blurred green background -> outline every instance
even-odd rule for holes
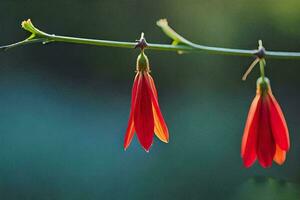
[[[240,143],[249,106],[255,94],[255,84],[259,74],[258,69],[254,70],[246,82],[241,82],[241,76],[251,62],[251,58],[210,55],[203,53],[178,55],[172,52],[147,51],[160,98],[160,104],[170,131],[170,142],[167,146],[156,139],[149,154],[145,153],[135,138],[127,151],[123,151],[123,140],[130,108],[130,96],[138,50],[100,47],[58,43],[44,45],[38,44],[21,47],[0,54],[0,200],[42,200],[147,199],[219,199],[254,200],[300,199],[300,131],[299,116],[300,86],[299,82],[300,60],[267,60],[267,75],[270,79],[274,93],[281,105],[289,126],[292,145],[285,164],[264,170],[257,164],[249,169],[244,169],[240,156]],[[37,27],[49,33],[92,38],[131,41],[139,38],[143,30],[149,43],[169,43],[170,41],[155,24],[156,20],[166,17],[176,30],[194,42],[215,46],[251,49],[257,48],[257,40],[262,39],[266,49],[293,51],[300,51],[300,0],[251,0],[194,0],[178,1],[98,0],[34,1],[0,0],[0,46],[26,38],[27,33],[20,28],[21,21],[30,17]]]

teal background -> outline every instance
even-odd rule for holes
[[[179,55],[173,52],[147,51],[159,94],[161,107],[170,131],[170,143],[166,145],[155,139],[150,153],[143,152],[135,137],[128,151],[123,151],[123,139],[130,109],[130,96],[138,50],[76,45],[72,44],[53,43],[45,45],[38,44],[21,47],[0,54],[0,200],[42,200],[147,199],[204,199],[255,200],[300,199],[300,155],[299,116],[300,86],[299,82],[300,60],[267,60],[266,74],[270,78],[274,94],[281,105],[289,126],[292,145],[285,165],[264,169],[257,164],[249,169],[244,169],[240,156],[240,143],[249,106],[255,94],[255,83],[259,73],[257,67],[251,74],[246,82],[241,81],[242,75],[253,59],[239,57],[210,55],[203,53],[195,53]],[[178,1],[98,0],[34,1],[0,0],[0,45],[16,42],[26,37],[27,33],[20,28],[21,21],[30,17],[37,27],[49,33],[91,38],[131,41],[138,39],[143,30],[149,43],[169,43],[170,41],[155,24],[157,19],[166,18],[177,31],[194,42],[214,46],[253,49],[257,48],[257,40],[262,39],[266,49],[293,51],[300,51],[300,2],[296,0],[254,0],[250,1],[242,0],[194,0]]]

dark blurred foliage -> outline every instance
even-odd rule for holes
[[[255,83],[259,74],[258,69],[254,70],[246,82],[241,82],[241,76],[253,59],[249,58],[221,56],[198,53],[178,55],[173,52],[146,51],[151,63],[152,73],[158,88],[161,107],[170,130],[170,143],[166,145],[156,139],[150,153],[145,153],[135,138],[129,149],[125,153],[122,146],[129,113],[130,95],[138,50],[111,48],[58,43],[44,45],[40,44],[24,46],[0,54],[0,199],[18,200],[117,199],[269,199],[300,199],[300,156],[299,115],[300,87],[299,80],[300,60],[267,60],[267,75],[270,79],[274,93],[284,110],[289,127],[292,144],[286,163],[282,166],[274,166],[268,170],[256,165],[249,169],[243,168],[240,156],[240,142],[249,106],[255,94]],[[171,41],[154,25],[157,19],[166,18],[177,31],[194,42],[215,46],[251,49],[257,48],[257,40],[262,39],[266,49],[293,51],[300,51],[299,0],[254,0],[250,1],[242,0],[194,0],[178,1],[98,0],[34,1],[0,0],[0,46],[24,39],[28,34],[20,28],[21,21],[30,17],[37,27],[49,33],[92,38],[131,41],[139,38],[140,32],[144,31],[148,42],[167,43]]]

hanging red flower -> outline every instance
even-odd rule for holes
[[[143,51],[139,56],[137,60],[137,69],[132,90],[132,94],[130,114],[129,119],[128,125],[125,136],[124,147],[125,151],[127,149],[131,142],[135,131],[139,141],[143,148],[148,152],[153,142],[154,132],[158,138],[163,142],[168,143],[169,137],[168,129],[165,122],[159,106],[157,93],[155,85],[153,80],[150,74],[149,63],[148,59]]]
[[[272,93],[269,80],[265,77],[260,77],[257,82],[257,87],[256,96],[253,101],[250,108],[243,136],[241,150],[241,154],[243,161],[245,167],[249,167],[258,159],[261,166],[265,168],[271,166],[273,160],[280,165],[284,163],[286,158],[286,153],[290,147],[289,134],[286,122],[282,111],[278,103]]]

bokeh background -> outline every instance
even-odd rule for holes
[[[210,55],[203,53],[197,53],[178,55],[172,52],[147,51],[160,97],[160,104],[171,134],[170,142],[167,146],[156,139],[149,154],[145,153],[135,137],[129,149],[125,152],[122,145],[130,108],[130,96],[138,50],[100,47],[58,43],[29,45],[0,53],[0,200],[42,200],[147,199],[238,199],[254,200],[300,199],[300,108],[300,60],[267,60],[267,74],[271,80],[273,91],[284,110],[289,127],[292,145],[285,164],[264,170],[257,164],[249,169],[244,169],[240,156],[240,143],[249,106],[255,94],[255,84],[259,74],[258,68],[254,70],[246,82],[241,81],[241,76],[251,62],[251,58]],[[35,1],[0,0],[0,46],[26,38],[28,34],[19,27],[22,20],[31,18],[36,26],[49,33],[92,38],[131,41],[139,38],[140,32],[144,31],[148,42],[159,43],[171,42],[155,24],[157,19],[166,18],[177,31],[194,42],[214,46],[255,49],[260,38],[267,49],[293,51],[300,51],[300,0],[251,0],[232,0],[228,1],[214,0],[159,1],[117,0],[67,0]]]

